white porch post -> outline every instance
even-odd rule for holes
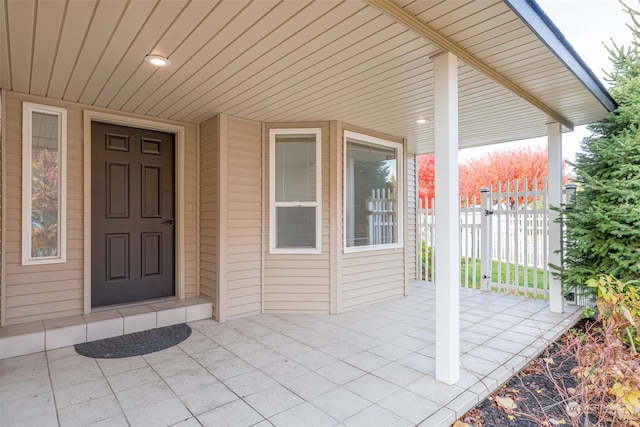
[[[436,322],[436,380],[450,385],[456,383],[459,379],[460,354],[459,307],[460,272],[459,236],[460,222],[458,188],[458,90],[457,57],[451,53],[447,52],[434,57],[434,118],[435,140],[435,175],[436,243],[435,247],[436,291]]]
[[[562,124],[556,122],[548,123],[548,176],[549,206],[560,207],[562,195]],[[561,229],[560,224],[556,222],[559,213],[550,209],[549,214],[549,263],[560,266],[562,261],[560,252],[561,246]],[[564,313],[562,284],[559,278],[551,274],[549,285],[549,307],[551,312],[556,313]]]

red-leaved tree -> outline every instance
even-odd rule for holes
[[[532,190],[534,181],[537,178],[537,188],[542,190],[543,178],[547,176],[547,149],[542,146],[533,146],[489,152],[480,157],[472,159],[459,166],[459,196],[468,198],[480,195],[480,188],[493,186],[495,190],[500,182],[503,186],[501,190],[505,190],[504,183],[518,180],[518,191],[524,190],[524,182],[527,181],[527,190]],[[435,160],[434,153],[418,156],[419,197],[424,203],[434,197],[434,170]],[[567,180],[563,160],[563,184]],[[513,192],[516,188],[510,188]]]
[[[419,198],[422,206],[426,207],[426,203],[429,203],[429,208],[431,208],[430,204],[435,195],[434,187],[435,183],[435,165],[434,161],[435,157],[433,153],[418,156],[418,169],[419,191]]]

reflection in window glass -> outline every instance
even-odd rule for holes
[[[32,239],[31,258],[50,257],[57,257],[59,248],[58,242],[59,192],[59,166],[58,115],[34,112],[32,116],[32,145],[31,166],[32,172],[31,193],[31,235]]]
[[[398,149],[390,144],[381,145],[348,137],[346,141],[345,187],[346,247],[355,247],[397,244],[399,240],[398,183]]]
[[[66,136],[66,109],[28,103],[24,103],[23,114],[23,227],[22,264],[36,264],[65,262],[65,186],[64,179]]]

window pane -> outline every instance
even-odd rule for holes
[[[346,221],[347,247],[365,246],[398,243],[397,171],[397,154],[396,149],[355,140],[347,139],[346,188]]]
[[[58,219],[59,215],[59,119],[59,115],[33,112],[32,116],[31,197],[31,258],[58,257],[59,239]]]
[[[316,201],[316,134],[281,134],[276,136],[276,193],[276,202]]]
[[[316,248],[316,207],[276,207],[277,223],[277,237],[276,248]]]

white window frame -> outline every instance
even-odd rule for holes
[[[60,263],[66,262],[66,191],[67,185],[66,181],[67,163],[66,155],[67,147],[67,109],[25,102],[23,102],[23,117],[22,184],[22,265],[34,265]],[[32,257],[32,169],[32,121],[33,113],[40,113],[58,116],[58,124],[59,174],[58,181],[58,255],[54,257]]]
[[[404,149],[403,144],[386,140],[368,135],[345,130],[343,134],[343,228],[343,247],[344,253],[350,253],[403,248],[404,214]],[[347,246],[347,221],[348,223],[347,204],[348,179],[347,168],[347,147],[348,139],[353,139],[374,145],[390,148],[396,150],[397,200],[397,243],[357,246]]]
[[[269,150],[270,156],[269,171],[270,207],[270,222],[269,239],[270,253],[275,254],[322,254],[322,149],[321,128],[287,128],[285,129],[270,129],[269,134]],[[276,140],[276,135],[281,135],[284,134],[315,134],[316,142],[316,200],[313,202],[304,201],[290,202],[276,202],[276,158],[275,154]],[[316,237],[315,248],[280,248],[276,247],[277,241],[277,214],[276,209],[279,207],[314,207],[316,210]]]

